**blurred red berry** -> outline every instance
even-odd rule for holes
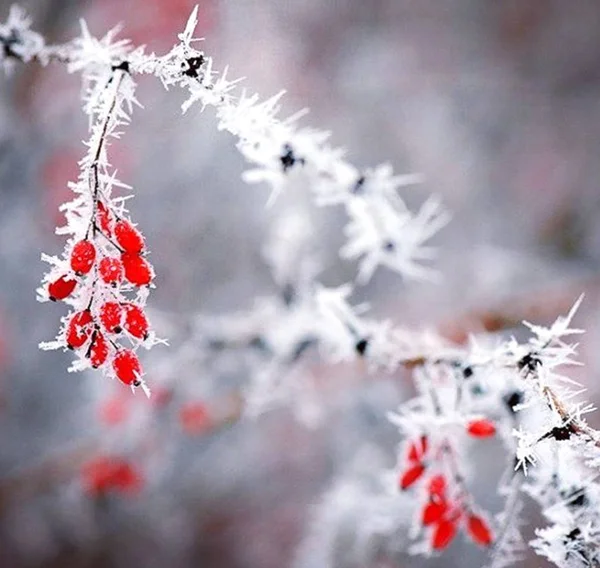
[[[61,300],[67,298],[74,290],[77,284],[76,280],[67,275],[64,275],[59,278],[48,285],[48,292],[49,298],[53,301]]]
[[[151,265],[142,257],[136,254],[124,253],[121,257],[126,279],[131,283],[137,286],[149,285],[153,277],[153,273]]]
[[[442,500],[437,501],[429,501],[423,509],[422,516],[422,524],[425,526],[429,526],[431,524],[440,522],[449,509],[448,501]]]
[[[415,483],[423,474],[425,470],[425,466],[421,463],[417,463],[408,468],[405,472],[401,474],[399,481],[399,486],[401,490],[405,490]]]
[[[113,361],[113,368],[118,379],[122,381],[124,384],[138,386],[142,373],[142,368],[139,360],[136,354],[132,350],[123,349],[117,353]]]
[[[496,433],[496,429],[495,424],[491,421],[487,419],[472,420],[467,426],[467,430],[470,435],[474,437],[484,438],[492,436]]]
[[[72,250],[70,260],[70,266],[75,273],[82,275],[89,273],[94,264],[96,257],[96,250],[94,244],[88,240],[81,240],[75,244]]]
[[[117,222],[114,227],[114,235],[117,242],[124,251],[128,253],[137,254],[141,253],[144,247],[144,242],[142,234],[127,220],[122,219]]]
[[[101,278],[106,284],[115,285],[121,282],[124,276],[124,270],[120,259],[112,257],[103,257],[99,263],[98,270]]]
[[[457,525],[456,521],[442,519],[435,527],[433,531],[431,543],[434,550],[441,550],[447,547],[451,542],[455,536],[457,531]]]
[[[467,531],[472,540],[476,543],[483,546],[488,546],[492,544],[493,540],[491,531],[486,521],[482,517],[472,514],[467,518]]]
[[[120,424],[126,420],[128,415],[128,405],[126,400],[122,397],[118,395],[115,395],[104,401],[99,408],[99,418],[103,423],[111,426]]]
[[[433,496],[441,498],[445,495],[446,489],[446,480],[443,474],[436,474],[431,477],[429,481],[429,493],[433,498]]]
[[[407,456],[410,461],[420,461],[424,455],[427,451],[428,447],[428,437],[424,435],[416,440],[409,443],[408,448]]]
[[[183,430],[188,434],[199,434],[204,432],[211,427],[211,417],[205,404],[201,402],[191,402],[182,406],[179,412],[179,420]]]
[[[82,480],[85,490],[94,496],[101,496],[112,490],[123,493],[127,493],[131,494],[136,492],[142,487],[142,477],[138,470],[129,463],[123,459],[105,456],[100,456],[89,461],[82,466]]]

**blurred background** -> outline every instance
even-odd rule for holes
[[[220,315],[252,307],[255,297],[279,293],[262,252],[277,219],[290,211],[303,211],[310,219],[325,284],[333,286],[352,280],[357,267],[338,259],[344,218],[338,210],[315,210],[300,186],[266,209],[267,189],[245,186],[239,177],[245,166],[228,134],[217,131],[213,112],[194,109],[181,117],[182,92],[166,92],[153,78],[139,78],[138,98],[145,108],[135,110],[131,127],[110,154],[122,180],[136,188],[129,209],[148,239],[158,283],[150,301],[158,334],[170,338],[171,348],[157,346],[146,362],[149,383],[169,385],[150,403],[93,374],[67,375],[69,354],[39,352],[37,344],[54,336],[65,306],[36,303],[34,292],[45,269],[39,253],[60,254],[64,241],[53,232],[62,219],[57,206],[70,198],[66,183],[76,177],[87,122],[79,108],[79,79],[55,64],[43,69],[33,63],[0,80],[0,567],[210,566],[236,568],[441,565],[478,566],[486,556],[459,538],[441,560],[417,561],[397,553],[407,542],[405,533],[378,538],[374,519],[398,515],[408,502],[380,503],[376,475],[394,465],[397,434],[384,415],[411,394],[410,383],[391,376],[371,381],[362,367],[319,367],[329,387],[316,393],[324,419],[312,427],[285,406],[254,420],[237,420],[239,400],[214,382],[224,374],[241,373],[240,366],[215,369],[180,361],[193,314]],[[309,106],[305,124],[332,131],[332,143],[345,147],[353,164],[365,168],[388,160],[397,172],[422,172],[426,182],[403,191],[414,207],[432,193],[440,194],[454,219],[436,240],[441,283],[414,285],[380,269],[370,284],[355,291],[355,301],[369,300],[375,314],[409,327],[437,329],[458,342],[469,332],[512,330],[522,318],[547,322],[566,310],[582,291],[587,297],[575,324],[588,330],[580,349],[586,368],[577,374],[598,401],[598,317],[600,245],[600,4],[592,1],[526,0],[369,0],[287,0],[202,0],[198,30],[218,69],[229,64],[231,77],[248,77],[243,84],[265,98],[285,88],[284,115]],[[191,0],[33,0],[21,2],[49,42],[64,42],[77,34],[80,17],[97,36],[123,21],[122,35],[159,53],[170,49],[195,3]],[[122,491],[104,495],[91,486],[85,465],[105,454],[126,456],[131,466]],[[318,506],[326,492],[338,505],[334,511]],[[0,21],[6,18],[11,1],[0,0]],[[486,506],[499,506],[478,487]]]

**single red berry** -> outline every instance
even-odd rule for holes
[[[432,534],[432,538],[431,542],[433,549],[440,550],[446,548],[451,542],[455,536],[457,531],[457,525],[456,521],[443,519],[437,523]]]
[[[124,460],[120,460],[113,465],[113,469],[111,477],[111,483],[113,487],[123,493],[127,493],[129,494],[136,493],[140,490],[142,483],[142,477],[138,470],[130,463]]]
[[[107,236],[112,236],[112,231],[113,221],[111,213],[108,209],[102,202],[98,202],[97,207],[97,222],[98,226],[103,233]]]
[[[93,322],[93,318],[89,310],[83,310],[75,313],[71,318],[67,326],[65,340],[66,338],[67,347],[74,349],[81,347],[85,344],[91,333],[91,323]]]
[[[114,235],[118,243],[126,253],[140,254],[144,247],[144,240],[142,235],[128,220],[122,219],[117,222],[114,227]]]
[[[425,470],[425,466],[421,463],[416,463],[410,467],[401,474],[399,481],[399,486],[401,490],[405,490],[415,483],[423,474]]]
[[[153,277],[153,273],[152,266],[142,257],[136,254],[124,253],[121,257],[126,279],[131,283],[137,286],[141,286],[148,285],[151,281]]]
[[[446,488],[446,480],[443,474],[436,474],[430,478],[429,483],[429,493],[431,497],[435,497],[442,498],[445,496]]]
[[[123,322],[123,308],[119,303],[110,301],[104,303],[101,307],[99,317],[101,323],[105,330],[110,333],[121,333]]]
[[[427,451],[428,447],[428,436],[423,435],[416,440],[409,443],[407,455],[409,460],[415,462],[421,460],[424,455]]]
[[[138,386],[142,373],[142,368],[139,360],[136,354],[132,350],[123,349],[117,353],[113,361],[113,368],[117,378],[127,385],[131,385]]]
[[[211,419],[207,408],[205,404],[201,402],[191,402],[182,407],[179,412],[179,420],[183,430],[188,434],[199,434],[204,432],[211,427]]]
[[[54,301],[66,299],[74,290],[77,284],[76,280],[67,275],[64,275],[59,278],[48,285],[48,293],[50,300]]]
[[[493,436],[496,432],[496,428],[494,422],[487,419],[477,419],[479,420],[474,420],[468,423],[467,428],[468,433],[472,436],[482,438]]]
[[[476,543],[483,546],[488,546],[492,544],[493,540],[491,531],[486,521],[478,515],[470,514],[467,520],[467,531],[472,540]]]
[[[142,482],[142,478],[139,472],[128,462],[122,459],[108,456],[99,456],[89,461],[83,465],[82,472],[82,479],[85,489],[94,496],[98,496],[103,495],[112,490],[124,493],[134,493],[140,489]]]
[[[449,509],[448,501],[442,500],[437,501],[429,501],[425,506],[422,513],[422,523],[424,526],[428,526],[434,523],[439,523]]]
[[[104,494],[110,488],[110,480],[112,468],[112,462],[109,457],[101,456],[90,460],[82,465],[82,481],[86,491],[95,496]]]
[[[90,271],[94,264],[96,257],[96,250],[94,244],[88,240],[81,240],[76,243],[73,248],[71,254],[70,263],[72,270],[76,273],[81,275],[86,274]]]
[[[121,282],[124,276],[124,270],[120,259],[112,257],[103,257],[98,265],[98,269],[101,279],[106,283],[114,286]]]
[[[104,401],[99,408],[99,417],[102,422],[108,425],[117,425],[122,423],[127,419],[129,412],[129,408],[124,398],[118,395],[115,395]]]
[[[109,345],[105,337],[101,332],[96,330],[93,335],[89,353],[90,361],[93,368],[97,368],[101,366],[105,363],[109,353]]]
[[[141,307],[135,304],[126,304],[124,308],[125,312],[125,321],[124,326],[127,332],[139,339],[146,339],[148,336],[149,324],[148,320]]]

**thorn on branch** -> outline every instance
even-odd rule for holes
[[[182,72],[185,75],[194,78],[198,78],[198,71],[202,65],[205,61],[204,57],[201,55],[195,57],[191,57],[186,60],[189,68]]]
[[[536,353],[527,353],[517,362],[517,366],[519,370],[526,370],[526,374],[534,373],[538,367],[542,365],[542,361]]]
[[[4,58],[8,58],[12,57],[21,61],[21,57],[14,51],[13,47],[21,42],[20,36],[17,30],[11,28],[9,37],[0,36],[0,43],[2,43],[3,53]]]
[[[369,340],[365,338],[361,338],[355,345],[355,349],[359,356],[363,357],[365,354],[369,345]]]
[[[119,70],[123,71],[127,73],[130,73],[130,65],[128,61],[123,61],[116,65],[113,65],[111,68],[113,72]]]
[[[366,180],[366,179],[364,175],[360,175],[360,176],[354,184],[351,189],[351,193],[355,195],[359,195],[363,193],[364,191],[364,187]]]
[[[304,158],[297,158],[294,154],[292,146],[290,144],[286,143],[283,148],[283,154],[279,157],[284,173],[285,173],[297,163],[304,165],[305,161]]]
[[[514,391],[506,394],[503,399],[508,408],[512,413],[516,412],[515,407],[523,402],[523,391]]]
[[[283,287],[281,293],[283,301],[285,306],[290,307],[294,302],[296,298],[296,291],[294,285],[290,283],[286,283]]]

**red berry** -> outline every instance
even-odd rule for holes
[[[483,546],[489,546],[493,541],[492,533],[486,521],[479,516],[473,514],[468,517],[467,524],[467,531],[469,535],[474,542]]]
[[[408,446],[408,453],[407,453],[409,461],[420,461],[424,455],[427,451],[428,447],[428,437],[424,435],[416,440],[411,442]]]
[[[438,501],[429,501],[424,508],[422,514],[422,525],[427,526],[431,524],[440,522],[443,517],[449,509],[448,503],[444,500]]]
[[[83,310],[85,311],[76,312],[69,321],[66,331],[66,341],[68,348],[75,349],[83,346],[89,337],[91,332],[91,323],[93,322],[93,318],[89,310]]]
[[[117,241],[124,251],[128,253],[138,254],[144,249],[144,240],[142,234],[127,220],[123,219],[116,223],[114,229],[114,234]]]
[[[96,330],[93,335],[89,353],[90,361],[93,368],[97,368],[101,366],[105,363],[109,353],[109,345],[106,339],[102,333]]]
[[[425,466],[421,463],[418,463],[408,468],[400,477],[399,482],[399,486],[401,490],[405,490],[417,481],[423,474],[425,470]]]
[[[96,250],[94,245],[91,241],[85,240],[81,240],[76,243],[73,248],[71,253],[70,264],[74,272],[81,275],[86,274],[90,271],[95,261],[96,255]]]
[[[64,275],[59,278],[48,285],[48,290],[49,298],[53,301],[65,299],[67,297],[72,293],[75,288],[77,284],[76,280],[71,278],[67,275]]]
[[[429,492],[430,496],[434,497],[443,498],[445,494],[446,490],[446,479],[442,474],[438,474],[431,477],[429,481]]]
[[[139,360],[137,356],[133,351],[124,349],[117,353],[113,361],[113,368],[118,379],[122,381],[124,384],[138,386],[142,373],[142,368]]]
[[[125,307],[125,321],[124,326],[127,332],[128,332],[135,337],[141,339],[146,339],[148,335],[149,323],[141,307],[134,304],[127,304]]]
[[[138,471],[128,462],[122,459],[106,456],[101,456],[91,460],[84,464],[82,471],[83,484],[87,491],[95,496],[103,495],[112,489],[124,493],[131,493],[139,490],[142,482],[142,478]]]
[[[129,407],[126,403],[125,399],[120,396],[112,396],[112,397],[104,401],[99,408],[99,417],[101,421],[108,425],[117,425],[127,420]]]
[[[121,257],[126,279],[131,283],[137,286],[141,286],[148,285],[151,281],[153,277],[153,273],[151,265],[142,257],[135,254],[124,253]]]
[[[451,542],[455,536],[457,531],[457,526],[456,521],[453,521],[442,519],[436,526],[433,532],[431,541],[433,549],[438,550],[446,548]]]
[[[487,419],[472,420],[467,426],[467,430],[470,435],[474,437],[483,438],[492,436],[495,434],[496,430],[495,424],[491,421]]]
[[[115,285],[122,281],[124,274],[123,266],[120,259],[112,257],[104,257],[100,262],[98,268],[101,279],[108,284]]]
[[[122,328],[123,318],[123,308],[118,302],[106,302],[101,306],[99,318],[105,330],[110,333],[120,333]]]
[[[108,209],[102,202],[98,202],[97,207],[97,223],[101,231],[107,236],[112,236],[112,229],[113,221],[111,213]]]
[[[207,408],[205,404],[201,402],[193,402],[185,405],[179,410],[179,421],[184,431],[189,434],[197,434],[202,433],[211,427],[211,419]]]

